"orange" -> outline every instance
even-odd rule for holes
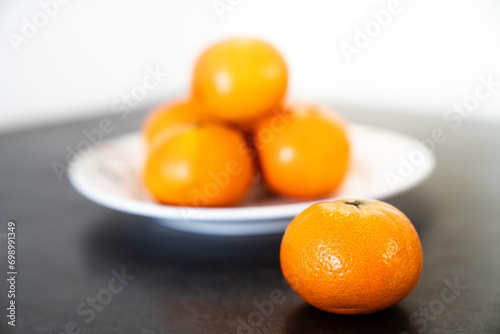
[[[311,206],[297,216],[289,225],[282,240],[280,257],[282,270],[291,287],[308,303],[324,311],[343,314],[367,314],[383,310],[403,300],[416,287],[422,268],[423,256],[418,234],[410,221],[401,211],[382,201],[349,199],[318,203]]]
[[[155,141],[161,141],[161,137],[165,135],[165,131],[175,125],[195,121],[203,120],[207,118],[196,103],[188,100],[176,100],[178,101],[169,102],[156,108],[151,112],[147,116],[142,129],[144,135],[147,143],[150,148],[154,145]]]
[[[285,94],[288,80],[288,72],[286,63],[279,51],[266,42],[257,39],[243,38],[233,38],[215,44],[202,53],[196,62],[192,82],[192,96],[194,100],[200,102],[211,116],[224,120],[232,122],[244,127],[264,114],[281,101]]]
[[[145,184],[152,194],[160,203],[173,205],[215,207],[230,206],[239,202],[246,194],[252,183],[254,172],[253,162],[247,147],[247,143],[242,133],[238,130],[223,124],[209,121],[202,121],[180,125],[173,127],[166,138],[149,153],[143,172],[143,177]]]
[[[264,179],[270,188],[277,193],[282,195],[300,198],[315,198],[331,194],[341,183],[348,169],[349,161],[349,142],[344,123],[341,119],[326,108],[308,104],[293,104],[270,112],[257,122],[254,131],[254,135],[262,172]]]

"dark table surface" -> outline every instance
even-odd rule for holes
[[[437,168],[431,177],[415,189],[387,200],[402,210],[414,223],[420,235],[424,254],[424,267],[418,286],[404,301],[385,311],[370,315],[344,316],[325,313],[305,304],[284,281],[279,266],[279,248],[281,235],[254,237],[211,237],[171,231],[139,218],[104,208],[82,197],[71,186],[65,177],[60,183],[51,165],[54,161],[65,163],[68,145],[73,148],[84,138],[82,131],[97,128],[101,118],[7,134],[0,136],[0,271],[7,273],[7,222],[15,219],[17,235],[16,328],[7,325],[7,287],[5,278],[1,280],[0,332],[27,333],[344,333],[500,333],[500,141],[500,126],[476,123],[467,118],[450,124],[443,120],[383,112],[341,109],[347,119],[397,129],[422,140],[431,138],[434,130],[441,128],[447,137],[443,143],[436,144]],[[106,139],[137,129],[145,113],[137,112],[122,120],[114,115],[108,115],[116,128]],[[282,304],[268,305],[272,293],[283,293]]]

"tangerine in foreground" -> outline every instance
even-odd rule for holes
[[[252,184],[254,173],[254,167],[245,138],[240,131],[224,124],[211,121],[202,121],[178,125],[171,128],[163,142],[155,146],[148,155],[143,172],[143,178],[147,187],[155,198],[161,203],[165,204],[202,207],[216,207],[231,206],[239,202],[245,195]]]
[[[389,308],[404,299],[416,286],[422,269],[423,257],[419,237],[413,225],[403,213],[393,206],[384,202],[373,200],[346,199],[314,204],[298,215],[289,225],[282,240],[280,255],[281,267],[286,280],[299,296],[311,305],[324,311],[342,314],[369,314]]]

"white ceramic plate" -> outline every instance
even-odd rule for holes
[[[292,218],[312,204],[323,200],[352,197],[381,199],[398,194],[415,186],[424,180],[432,171],[435,165],[435,156],[417,140],[397,132],[371,126],[350,123],[349,132],[352,149],[352,158],[350,170],[341,187],[329,196],[321,199],[307,201],[285,198],[271,194],[261,185],[256,185],[242,203],[238,207],[222,208],[197,208],[162,205],[154,202],[141,183],[140,173],[145,157],[142,139],[139,133],[129,134],[104,143],[88,152],[77,156],[70,165],[69,178],[73,186],[85,197],[102,205],[117,210],[154,219],[164,226],[188,232],[215,235],[252,235],[282,233]]]

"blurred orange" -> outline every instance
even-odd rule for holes
[[[293,104],[272,111],[262,118],[256,125],[254,133],[262,173],[267,185],[278,194],[300,198],[313,198],[327,195],[333,192],[341,183],[348,169],[349,159],[349,143],[344,122],[331,111],[324,108],[308,104]]]
[[[174,126],[166,137],[149,153],[143,173],[143,177],[147,188],[160,203],[175,205],[211,207],[232,206],[239,202],[245,195],[251,186],[254,175],[254,167],[245,138],[239,130],[223,124],[209,121],[202,121]]]
[[[157,142],[161,142],[162,136],[166,136],[165,131],[175,125],[207,119],[207,117],[205,113],[201,111],[200,107],[192,101],[186,100],[176,100],[178,101],[169,102],[158,107],[149,113],[144,122],[142,130],[147,143],[150,148]]]
[[[268,111],[282,100],[286,91],[288,79],[288,72],[286,63],[281,54],[271,45],[261,40],[246,38],[233,38],[214,45],[208,49],[200,56],[195,65],[192,83],[192,97],[204,107],[209,115],[237,124],[246,129],[248,125]]]

